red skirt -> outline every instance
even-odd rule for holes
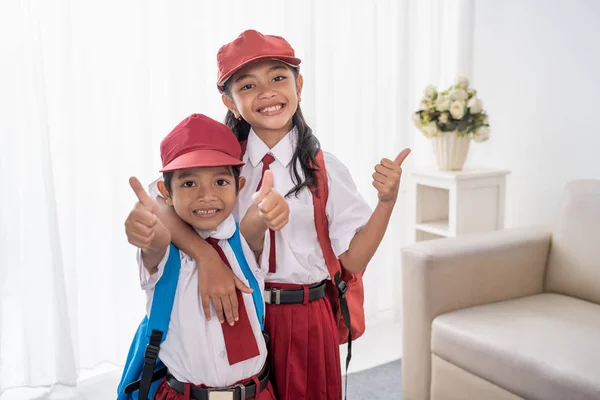
[[[167,384],[166,379],[163,379],[158,388],[156,394],[155,392],[154,400],[191,400],[190,397],[185,395],[178,392],[172,388]],[[266,388],[257,395],[252,399],[259,400],[275,400],[274,389],[269,381]],[[255,380],[255,383],[259,383],[255,376],[251,379]],[[195,387],[206,388],[203,384]]]
[[[265,329],[269,335],[269,360],[272,381],[277,400],[340,400],[342,396],[342,385],[339,346],[337,329],[329,300],[326,296],[322,299],[301,304],[266,305]],[[266,288],[299,288],[308,286],[277,283],[267,283]],[[307,288],[304,295],[307,296]]]

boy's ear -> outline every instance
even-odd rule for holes
[[[230,97],[226,94],[222,94],[222,101],[225,106],[233,113],[236,119],[240,118],[240,114],[231,97]]]
[[[246,182],[246,178],[242,176],[240,176],[238,181],[239,191],[241,191],[245,186]]]
[[[158,189],[162,196],[165,200],[166,204],[170,206],[173,206],[173,202],[169,193],[164,183],[164,181],[160,180],[157,184]]]
[[[303,78],[302,74],[299,74],[296,80],[296,86],[297,90],[298,102],[301,102],[301,94],[303,86]]]

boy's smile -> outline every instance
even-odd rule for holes
[[[168,190],[164,185],[159,188],[164,197],[169,199],[179,217],[193,227],[199,230],[214,230],[232,213],[237,197],[236,183],[232,167],[211,167],[191,168],[174,171]],[[240,191],[244,184],[244,179],[240,177],[239,184]]]

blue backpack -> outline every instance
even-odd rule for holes
[[[117,389],[117,400],[147,400],[153,398],[162,378],[166,375],[167,369],[158,357],[161,343],[166,339],[180,271],[180,256],[179,249],[171,243],[169,255],[163,274],[155,286],[153,299],[149,317],[145,317],[140,324],[136,332],[129,350],[123,373]],[[228,241],[243,272],[253,292],[253,300],[262,329],[264,320],[264,303],[258,281],[252,272],[244,255],[242,247],[239,227],[236,223],[236,230],[234,234]]]

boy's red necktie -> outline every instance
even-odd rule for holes
[[[236,289],[238,302],[239,320],[231,327],[227,322],[221,323],[229,362],[230,365],[256,357],[260,354],[248,316],[242,294],[239,290]],[[207,238],[206,241],[212,245],[218,253],[224,263],[231,269],[231,266],[219,244],[219,239]]]
[[[276,272],[276,256],[275,233],[273,230],[269,229],[270,242],[269,261],[269,273],[273,273]],[[269,169],[270,164],[275,160],[274,156],[270,154],[266,154],[262,160],[263,166],[260,180],[258,185],[256,191],[259,191],[262,185],[263,177],[266,170]]]

